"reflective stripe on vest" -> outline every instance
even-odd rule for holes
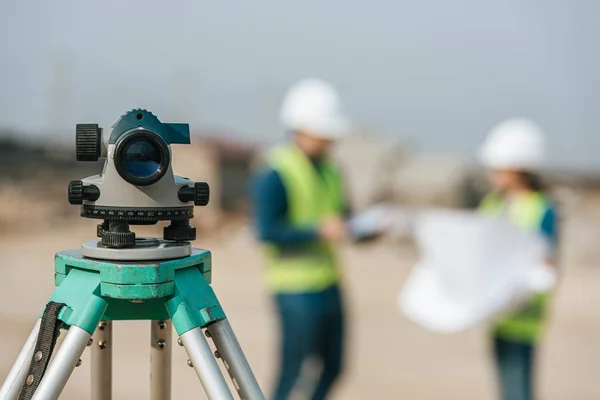
[[[286,221],[296,227],[314,227],[326,216],[340,215],[344,208],[343,190],[340,174],[331,164],[325,163],[318,172],[311,161],[295,146],[276,147],[271,153],[269,159],[270,166],[279,174],[286,192],[288,206]],[[339,278],[335,252],[332,246],[320,241],[299,246],[286,246],[264,245],[268,263],[267,283],[273,292],[284,293],[293,293],[321,291],[337,283]]]
[[[522,229],[533,231],[539,231],[546,213],[549,207],[549,203],[546,197],[537,191],[528,195],[517,198],[509,205],[499,196],[495,194],[488,195],[481,203],[480,210],[487,214],[498,215],[505,213],[513,223]],[[501,320],[495,327],[496,336],[507,340],[525,343],[535,343],[539,338],[542,332],[545,311],[548,300],[548,293],[536,295],[520,309]]]

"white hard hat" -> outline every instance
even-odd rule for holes
[[[316,79],[307,79],[294,84],[288,91],[283,101],[280,115],[282,123],[290,130],[301,130],[313,136],[325,139],[339,139],[349,131],[349,123],[343,112],[341,102],[335,89],[329,83]]]
[[[545,137],[543,130],[533,121],[523,118],[515,118],[504,121],[492,128],[480,150],[479,159],[484,166],[491,169],[500,169],[519,170],[526,171],[535,170],[542,166],[546,158]]]

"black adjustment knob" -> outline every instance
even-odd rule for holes
[[[198,182],[194,184],[195,194],[194,204],[197,206],[204,206],[208,205],[210,198],[210,188],[207,182]]]
[[[101,154],[101,130],[98,124],[76,124],[76,157],[77,161],[98,161]]]
[[[123,221],[114,221],[108,220],[108,229],[99,228],[102,237],[101,241],[104,246],[111,248],[123,248],[134,247],[136,243],[135,233],[130,231],[127,222]],[[104,221],[104,228],[107,221]]]
[[[68,188],[68,200],[70,204],[75,205],[79,205],[83,204],[83,181],[70,181]]]
[[[189,220],[181,220],[177,221],[171,221],[171,225],[164,228],[163,236],[165,240],[180,241],[191,241],[196,239],[196,228],[189,225]]]
[[[104,232],[109,230],[109,222],[110,221],[106,220],[101,224],[98,224],[97,227],[97,237],[102,238],[104,233]]]
[[[101,241],[104,246],[111,248],[124,248],[131,247],[135,246],[136,241],[134,232],[124,232],[102,231],[102,239]]]
[[[193,187],[186,186],[179,189],[178,196],[181,202],[188,202],[193,201],[195,206],[205,206],[209,203],[210,195],[210,189],[208,183],[202,182],[196,182]]]
[[[100,195],[100,191],[99,188],[94,185],[83,186],[83,198],[85,201],[89,201],[93,202],[99,199]]]
[[[70,181],[68,188],[68,200],[70,204],[75,205],[82,205],[84,200],[89,201],[96,201],[100,196],[100,190],[95,185],[83,186],[83,181]]]

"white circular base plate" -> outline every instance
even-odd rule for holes
[[[192,248],[190,242],[178,242],[166,241],[162,239],[150,238],[136,238],[136,247],[120,249],[109,248],[104,245],[99,240],[89,241],[82,244],[81,251],[85,257],[115,261],[136,261],[159,260],[182,258],[191,255]]]

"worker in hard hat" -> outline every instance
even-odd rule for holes
[[[344,333],[344,315],[341,296],[340,279],[336,250],[337,244],[348,234],[344,219],[347,209],[342,178],[337,168],[328,156],[331,146],[348,132],[349,124],[343,113],[338,95],[331,85],[320,80],[308,79],[297,83],[290,88],[285,97],[281,109],[281,120],[291,135],[289,143],[272,149],[269,155],[267,168],[257,176],[252,188],[257,233],[262,243],[267,262],[266,276],[268,286],[273,293],[279,318],[280,336],[280,354],[278,376],[273,396],[275,400],[288,399],[298,380],[303,362],[314,356],[320,363],[320,374],[312,393],[306,397],[314,400],[327,398],[342,369]]]
[[[547,241],[549,245],[548,263],[554,265],[555,259],[554,250],[557,245],[557,218],[556,207],[540,180],[538,172],[545,162],[545,137],[541,128],[535,122],[525,119],[518,118],[505,121],[494,127],[490,132],[480,151],[481,162],[488,170],[489,180],[494,190],[481,203],[480,209],[483,213],[495,215],[505,215],[519,227],[528,231],[539,232]],[[549,294],[545,293],[535,296],[519,309],[501,320],[494,327],[493,352],[497,369],[502,400],[534,400],[535,355],[544,329],[547,311]]]

